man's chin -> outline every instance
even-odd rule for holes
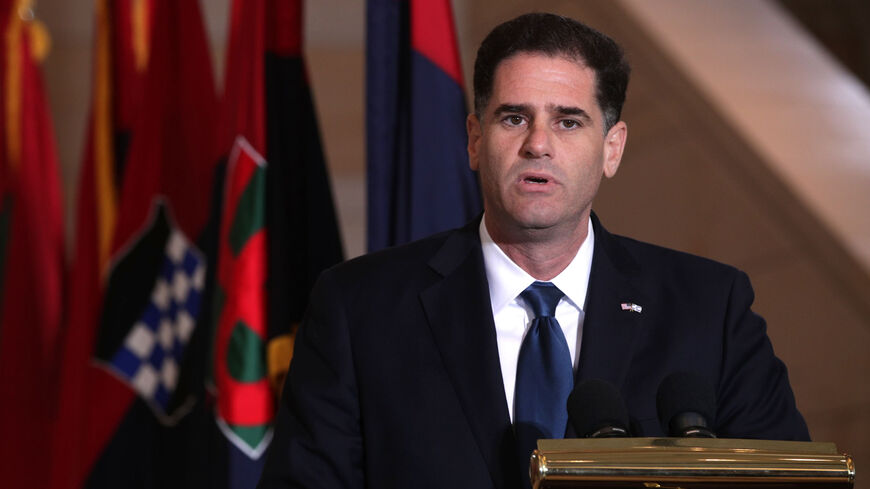
[[[574,228],[579,229],[584,227],[581,224],[582,216],[572,215],[568,216],[552,212],[542,212],[529,212],[514,216],[515,224],[516,228],[525,232],[530,235],[539,236],[544,236],[551,232],[569,236]]]
[[[548,236],[552,232],[558,232],[563,229],[565,223],[557,219],[536,216],[532,218],[526,218],[517,220],[516,225],[516,229],[527,236],[536,237]]]
[[[566,220],[565,216],[561,215],[553,210],[536,208],[538,209],[526,209],[522,212],[517,212],[512,216],[521,229],[536,230],[543,230],[550,229],[564,223]]]

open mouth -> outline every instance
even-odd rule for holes
[[[548,178],[533,176],[532,176],[524,178],[524,182],[536,184],[545,184],[549,182]]]

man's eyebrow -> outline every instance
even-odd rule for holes
[[[506,113],[524,113],[529,111],[528,105],[520,104],[502,104],[494,110],[494,115],[500,115]]]
[[[570,115],[577,116],[585,121],[583,122],[591,123],[592,119],[590,115],[584,110],[578,107],[568,106],[553,106],[552,111],[561,115]]]

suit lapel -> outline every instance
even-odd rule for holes
[[[516,469],[515,443],[506,404],[488,288],[476,221],[452,234],[430,262],[430,266],[444,278],[421,293],[421,299],[432,333],[467,419],[496,487],[519,487],[519,474],[512,474]]]
[[[631,303],[642,307],[645,301],[634,282],[639,272],[639,266],[631,256],[612,235],[603,228],[594,213],[592,217],[595,236],[595,244],[583,330],[579,363],[576,381],[599,379],[608,381],[619,387],[624,383],[634,351],[634,343],[644,315],[630,308]],[[622,304],[629,305],[627,310]]]

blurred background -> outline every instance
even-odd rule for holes
[[[527,11],[550,11],[574,17],[614,37],[625,49],[634,70],[623,115],[629,126],[627,150],[618,176],[604,184],[594,208],[610,231],[719,260],[748,272],[756,291],[755,310],[766,318],[776,354],[786,362],[798,404],[816,441],[830,441],[856,457],[861,488],[861,468],[870,462],[870,248],[870,36],[870,4],[859,0],[814,1],[810,0],[632,0],[584,1],[452,0],[468,101],[474,53],[483,36],[497,23]],[[303,21],[307,66],[346,258],[366,251],[365,5],[363,1],[319,0],[306,2]],[[90,1],[39,0],[34,10],[50,31],[53,47],[42,65],[58,146],[69,254],[73,241],[75,208],[91,97],[94,12]],[[229,0],[201,1],[215,75],[220,94],[228,42]]]

